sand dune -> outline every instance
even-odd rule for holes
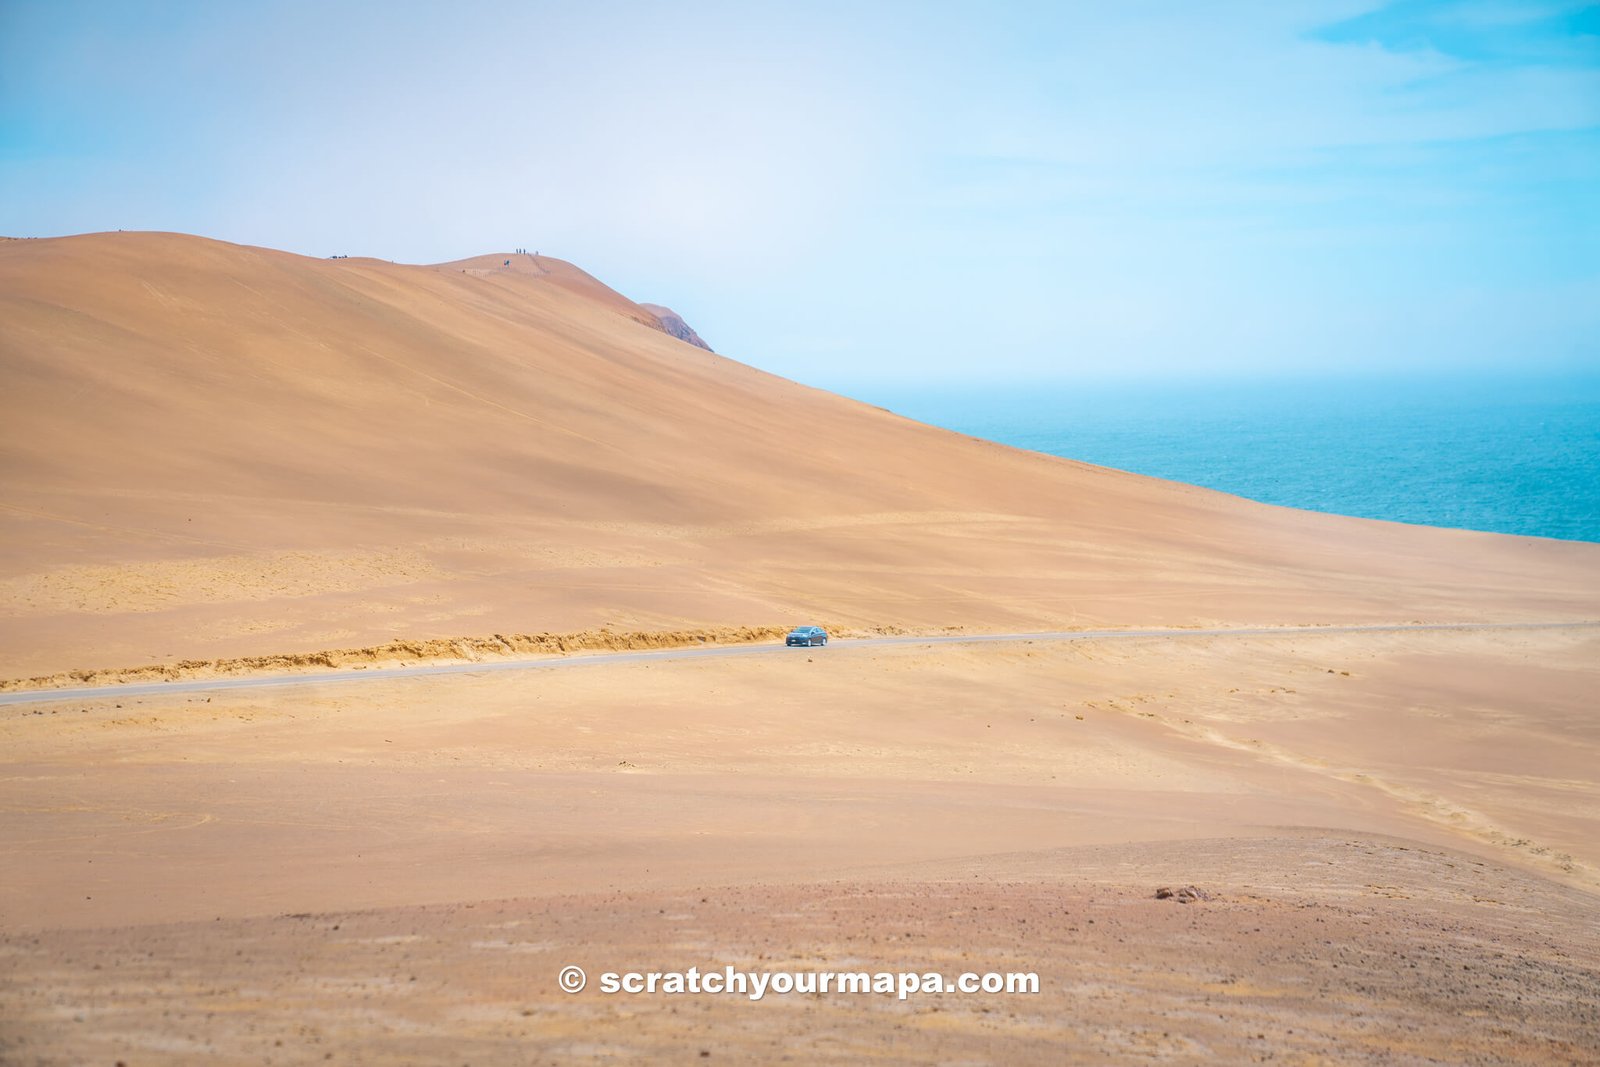
[[[0,363],[5,373],[0,501],[0,676],[23,675],[495,634],[779,625],[816,616],[844,625],[1021,629],[1089,625],[1577,618],[1599,615],[1600,547],[1403,527],[1294,512],[976,441],[768,375],[666,336],[654,315],[566,262],[500,253],[432,267],[364,259],[318,260],[180,235],[122,233],[0,243]]]

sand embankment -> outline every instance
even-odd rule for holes
[[[785,631],[779,628],[727,627],[705,630],[632,632],[594,631],[570,634],[505,634],[412,641],[398,640],[375,646],[212,660],[191,660],[135,667],[80,670],[23,679],[0,680],[0,692],[82,686],[112,686],[135,683],[200,680],[245,675],[291,675],[305,671],[412,665],[419,663],[469,663],[495,659],[581,652],[665,649],[707,645],[745,644],[782,639]]]

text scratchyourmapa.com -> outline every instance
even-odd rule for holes
[[[704,970],[694,967],[679,971],[604,971],[598,977],[598,992],[609,995],[740,995],[757,1002],[769,994],[784,995],[892,995],[901,1000],[924,994],[997,994],[1026,995],[1039,993],[1039,979],[1035,972],[966,972],[950,977],[937,972],[886,971],[748,971],[729,966]],[[568,993],[580,993],[589,983],[584,969],[569,965],[558,974],[558,985]]]

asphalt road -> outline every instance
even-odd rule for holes
[[[254,676],[186,681],[120,684],[89,687],[0,692],[0,706],[95,699],[215,692],[244,689],[342,684],[430,676],[540,670],[717,657],[825,653],[823,648],[791,648],[775,643],[599,653],[497,661]],[[1583,622],[1423,624],[1344,626],[1290,626],[1202,629],[1128,629],[974,635],[966,634],[830,639],[831,648],[864,648],[911,645],[1010,643],[1163,638],[1171,639],[1511,630],[1600,628],[1600,621]]]

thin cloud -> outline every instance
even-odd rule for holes
[[[521,245],[572,258],[631,295],[670,304],[732,355],[808,380],[837,383],[860,378],[1277,372],[1323,367],[1553,366],[1594,359],[1595,317],[1577,299],[1600,273],[1600,229],[1590,192],[1600,180],[1600,101],[1593,5],[1227,1],[1223,3],[770,5],[689,3],[390,5],[331,4],[5,5],[0,54],[0,233],[43,234],[124,227],[183,230],[305,252],[433,261]]]

